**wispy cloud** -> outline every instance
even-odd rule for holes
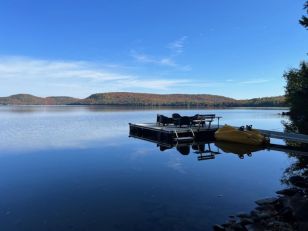
[[[204,93],[221,94],[232,85],[238,89],[246,89],[245,85],[252,84],[260,84],[272,81],[269,79],[248,79],[244,81],[232,79],[228,80],[209,81],[214,78],[207,77],[198,77],[189,75],[185,76],[175,73],[155,76],[150,73],[142,74],[132,71],[134,67],[130,69],[119,64],[106,64],[98,62],[63,60],[51,60],[17,56],[0,56],[0,96],[5,96],[20,93],[28,93],[40,96],[61,95],[65,95],[77,97],[86,97],[91,94],[99,92],[124,91],[162,93]],[[186,68],[185,66],[180,67],[171,60],[161,58],[158,62],[162,65],[172,66],[176,65],[176,68]],[[152,58],[144,55],[138,58],[146,62],[154,62]]]
[[[250,80],[240,81],[239,84],[258,84],[265,83],[271,81],[268,79],[252,79]]]
[[[183,52],[185,40],[187,39],[187,36],[185,36],[181,37],[181,38],[174,41],[169,44],[168,47],[170,49],[177,54],[179,54]]]
[[[171,51],[167,52],[170,54],[159,56],[154,56],[143,52],[139,52],[133,49],[131,51],[131,55],[136,61],[147,64],[161,65],[162,66],[171,67],[181,71],[190,71],[191,67],[188,65],[182,65],[176,62],[176,57],[182,53],[184,48],[184,43],[188,36],[184,36],[168,44],[167,48]]]
[[[131,54],[133,58],[139,62],[145,63],[149,63],[156,64],[160,65],[173,67],[177,66],[175,62],[171,58],[167,57],[158,58],[142,53],[140,53],[134,50],[131,50]]]
[[[70,95],[80,97],[85,97],[94,92],[117,91],[140,91],[147,92],[166,91],[171,88],[175,88],[178,84],[182,84],[188,80],[180,79],[169,79],[155,76],[151,77],[124,73],[119,69],[115,72],[114,68],[108,69],[105,65],[83,61],[50,60],[38,59],[23,57],[2,56],[0,59],[0,89],[1,95],[13,94],[23,92],[45,96],[50,95]],[[164,65],[173,65],[167,60],[160,60]]]

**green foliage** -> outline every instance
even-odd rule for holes
[[[296,68],[291,69],[287,72],[285,72],[283,76],[286,80],[287,84],[285,88],[285,94],[286,100],[290,106],[290,116],[291,122],[287,126],[288,129],[296,132],[308,134],[308,63],[303,61],[300,65],[299,69],[294,69]]]
[[[306,3],[304,5],[304,10],[306,10],[306,12],[307,16],[305,16],[303,15],[301,19],[300,18],[299,23],[307,29],[308,29],[308,16],[307,18],[308,14],[308,1],[306,1]]]

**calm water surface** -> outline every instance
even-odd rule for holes
[[[214,113],[223,117],[222,122],[238,126],[252,124],[258,128],[282,130],[280,110],[274,109],[267,110],[257,109],[200,110],[140,110],[136,110],[96,107],[34,107],[0,107],[0,230],[16,231],[49,230],[109,230],[210,230],[213,224],[225,222],[230,215],[251,210],[255,206],[254,201],[264,197],[274,196],[276,191],[284,187],[280,182],[285,169],[294,161],[285,153],[276,151],[262,150],[240,159],[236,154],[226,153],[214,144],[209,145],[212,150],[222,152],[215,159],[198,161],[197,154],[182,155],[175,149],[169,149],[161,152],[155,144],[128,137],[128,122],[155,122],[157,112],[169,116],[175,111],[185,115],[193,115],[197,113]]]

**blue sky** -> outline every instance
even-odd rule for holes
[[[248,98],[266,96],[283,95],[284,88],[283,72],[292,67],[298,67],[300,61],[307,59],[308,45],[307,31],[297,23],[303,13],[304,0],[261,0],[257,1],[203,0],[114,0],[110,1],[98,0],[77,0],[73,1],[63,0],[42,1],[8,0],[0,0],[0,97],[18,93],[28,93],[40,96],[61,95],[84,97],[96,92],[125,91],[159,93],[196,93],[216,94],[236,98]]]

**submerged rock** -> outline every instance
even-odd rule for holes
[[[274,197],[270,198],[261,199],[254,202],[257,204],[260,205],[275,204],[273,203],[277,202],[278,198]]]
[[[262,225],[258,223],[252,223],[254,224],[245,225],[246,230],[249,231],[263,231],[267,229]]]
[[[280,190],[275,193],[282,195],[292,196],[298,192],[299,192],[299,189],[295,188],[289,188],[281,190]]]
[[[249,218],[242,218],[241,217],[240,222],[242,225],[252,224],[254,222],[253,219]]]
[[[222,226],[217,224],[213,226],[213,230],[216,231],[222,231],[227,230]]]
[[[257,205],[249,214],[245,213],[239,213],[235,216],[230,216],[231,219],[224,225],[222,230],[231,231],[240,230],[257,231],[261,230],[276,231],[292,231],[290,230],[308,231],[308,186],[307,177],[305,178],[301,176],[293,176],[289,178],[289,182],[296,187],[293,187],[277,191],[278,197],[267,198],[255,201]]]
[[[236,216],[240,218],[248,218],[251,216],[249,214],[245,213],[241,212],[243,213],[238,213]]]

